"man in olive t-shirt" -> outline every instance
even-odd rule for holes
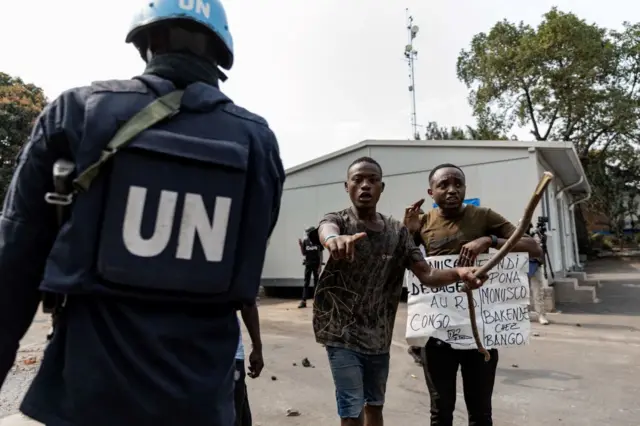
[[[462,169],[452,164],[442,164],[432,170],[429,177],[429,193],[438,207],[424,214],[419,214],[419,208],[425,200],[421,200],[406,209],[404,223],[411,232],[422,240],[427,256],[459,255],[460,266],[473,265],[477,256],[493,248],[500,248],[515,231],[515,226],[492,209],[463,204],[466,190],[466,179]],[[489,426],[493,424],[491,402],[498,359],[497,349],[490,349],[491,359],[486,363],[482,354],[476,350],[459,350],[438,339],[430,338],[422,352],[423,369],[431,398],[431,426],[452,426],[456,395],[456,380],[458,368],[461,367],[465,400],[467,407],[470,426]],[[540,246],[531,238],[527,236],[518,241],[511,251],[526,252],[533,258],[541,255]]]

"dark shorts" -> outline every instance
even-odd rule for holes
[[[338,415],[342,418],[359,418],[364,405],[377,406],[383,406],[385,398],[386,387],[389,371],[389,354],[371,355],[363,354],[344,348],[326,346],[327,352],[336,390],[336,396]]]

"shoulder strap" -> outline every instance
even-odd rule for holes
[[[169,118],[179,113],[182,97],[184,92],[180,90],[175,90],[155,100],[137,113],[121,127],[102,152],[98,161],[86,168],[73,182],[74,188],[78,191],[87,191],[94,180],[98,175],[102,166],[114,156],[120,149],[124,147],[143,131],[148,129],[164,119]]]

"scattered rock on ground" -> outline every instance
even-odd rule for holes
[[[290,417],[300,416],[300,412],[297,410],[290,408],[288,410],[287,408],[286,414],[289,418]]]
[[[44,345],[35,345],[31,347],[20,349],[14,364],[8,374],[5,382],[0,392],[0,419],[18,413],[18,408],[40,365]]]

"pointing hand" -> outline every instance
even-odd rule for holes
[[[355,257],[355,242],[367,236],[366,232],[361,232],[353,235],[340,235],[331,237],[324,242],[324,247],[327,248],[333,258],[337,260],[344,259],[351,261],[353,261]]]

